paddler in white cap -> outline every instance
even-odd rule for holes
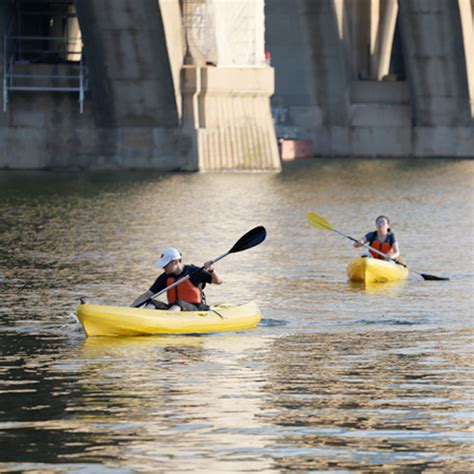
[[[201,268],[191,264],[187,265],[183,264],[180,252],[174,248],[170,247],[165,249],[156,263],[156,267],[165,270],[158,277],[149,290],[141,295],[132,303],[131,307],[139,307],[146,303],[146,308],[157,309],[162,309],[176,311],[199,311],[208,309],[205,299],[204,288],[206,284],[221,284],[222,281],[215,271],[212,263],[208,262]],[[181,279],[184,279],[181,283],[168,289],[167,294],[168,304],[151,299],[155,295]]]

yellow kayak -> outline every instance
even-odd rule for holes
[[[213,305],[209,311],[172,311],[86,304],[82,304],[77,307],[76,314],[87,336],[134,336],[160,334],[187,334],[236,331],[255,328],[261,320],[261,313],[254,301],[240,306],[227,304]]]
[[[369,283],[395,281],[405,279],[408,277],[409,271],[407,267],[391,262],[379,259],[366,257],[361,257],[355,259],[350,262],[347,268],[347,274],[352,281],[355,281]]]

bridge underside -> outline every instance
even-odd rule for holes
[[[274,88],[273,69],[265,65],[263,45],[263,0],[252,0],[243,6],[237,2],[234,10],[213,8],[205,2],[170,0],[72,0],[61,15],[51,9],[56,2],[40,1],[62,25],[60,33],[68,42],[68,53],[56,53],[53,60],[28,56],[25,49],[32,36],[41,36],[25,19],[20,25],[13,22],[20,12],[26,18],[37,13],[31,0],[3,3],[0,18],[11,18],[0,27],[8,38],[3,71],[9,85],[5,94],[4,113],[0,115],[0,168],[151,168],[165,170],[273,170],[281,168],[269,100]],[[237,40],[224,46],[217,38],[228,35],[216,30],[217,20],[228,24]],[[73,67],[84,59],[87,67],[87,77],[77,76],[78,86],[74,87]],[[73,29],[72,16],[82,43],[73,56],[70,47]],[[46,28],[41,46],[51,50],[51,39],[56,32]],[[60,93],[59,80],[67,82],[78,94]],[[239,35],[248,41],[249,33],[256,39],[252,44],[238,44]],[[211,40],[216,43],[211,51],[206,50]],[[260,3],[261,17],[254,12]],[[242,51],[251,51],[252,55],[242,56]],[[17,30],[11,32],[11,23]]]
[[[3,110],[0,114],[0,168],[53,168],[86,169],[148,168],[164,170],[279,170],[278,137],[311,140],[314,156],[474,157],[474,65],[473,0],[269,0],[264,7],[264,0],[62,0],[7,0],[0,3],[0,72],[3,78]],[[271,68],[265,59],[265,49],[271,53]]]
[[[317,0],[274,0],[267,10],[266,47],[272,51],[272,64],[276,71],[276,90],[271,102],[277,117],[277,136],[312,140],[314,155],[319,156],[445,157],[474,157],[474,69],[473,0]]]

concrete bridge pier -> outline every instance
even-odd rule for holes
[[[471,5],[463,0],[456,1],[432,0],[428,2],[420,0],[400,0],[400,17],[405,47],[405,56],[411,99],[411,116],[413,128],[413,154],[417,156],[472,156],[474,147],[474,123],[472,110],[472,64],[473,60],[472,25],[472,12]],[[466,21],[469,15],[471,21]]]
[[[126,168],[193,171],[222,170],[279,170],[280,164],[269,99],[274,89],[274,71],[264,60],[264,0],[77,0],[65,2],[36,2],[4,0],[0,4],[0,73],[4,77],[3,65],[12,63],[24,78],[22,90],[13,87],[19,75],[8,74],[9,93],[1,93],[8,103],[0,115],[0,168],[24,168],[115,169]],[[88,74],[79,76],[84,87],[79,88],[80,107],[76,95],[56,86],[60,70],[67,76],[85,58]],[[39,55],[20,57],[17,37],[28,41],[37,36],[37,25],[51,25],[41,30],[41,50]],[[68,38],[80,33],[80,37],[63,57],[48,46],[52,36],[63,35]],[[59,5],[70,25],[64,29],[63,19],[57,22],[52,18]],[[34,22],[16,20],[40,12],[42,16]]]
[[[285,123],[277,123],[277,136],[312,140],[314,155],[319,156],[448,157],[472,157],[474,153],[474,38],[473,34],[474,0],[273,0],[267,10],[266,41],[272,55],[277,78],[276,89],[272,102],[274,109],[284,109]]]
[[[471,117],[474,117],[474,0],[458,0],[459,5],[460,19],[462,31],[462,39],[463,49],[465,53],[466,68],[468,87],[468,91],[470,103]]]
[[[274,91],[274,70],[265,63],[264,48],[264,21],[263,0],[217,2],[198,0],[183,0],[183,15],[187,47],[182,73],[183,87],[183,104],[182,127],[194,134],[197,145],[199,170],[280,169],[280,163],[270,105],[270,97]]]
[[[269,97],[273,88],[273,69],[267,68],[211,67],[183,66],[183,128],[194,134],[197,145],[199,170],[236,170],[243,169],[254,170],[279,169],[280,165],[274,128],[270,108]]]
[[[264,23],[263,0],[257,0],[216,2],[211,0],[113,0],[75,0],[90,70],[92,103],[97,127],[126,128],[130,143],[148,143],[151,148],[159,147],[161,141],[166,149],[176,143],[175,157],[163,157],[161,166],[165,169],[175,166],[184,170],[198,170],[279,169],[280,164],[270,106],[270,97],[274,90],[274,71],[264,61]],[[156,160],[134,160],[137,166],[156,166]]]

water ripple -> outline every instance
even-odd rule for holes
[[[264,174],[56,173],[0,173],[0,405],[0,472],[36,472],[185,472],[472,472],[473,357],[472,298],[473,203],[464,197],[472,192],[474,163],[469,161],[418,160],[308,160],[289,165],[282,174]],[[240,235],[257,225],[265,225],[269,236],[262,246],[224,258],[217,267],[226,284],[207,289],[208,301],[257,302],[264,316],[257,330],[226,334],[126,338],[112,337],[85,338],[73,316],[81,295],[93,303],[129,305],[157,276],[153,263],[165,245],[180,247],[187,261],[201,263],[228,250]],[[368,231],[376,214],[388,212],[410,265],[415,270],[452,277],[449,282],[425,281],[415,273],[406,281],[389,285],[358,285],[347,282],[345,268],[356,252],[343,238],[307,226],[305,215],[310,208],[321,213],[343,231],[359,236]],[[463,235],[464,245],[452,245]]]

